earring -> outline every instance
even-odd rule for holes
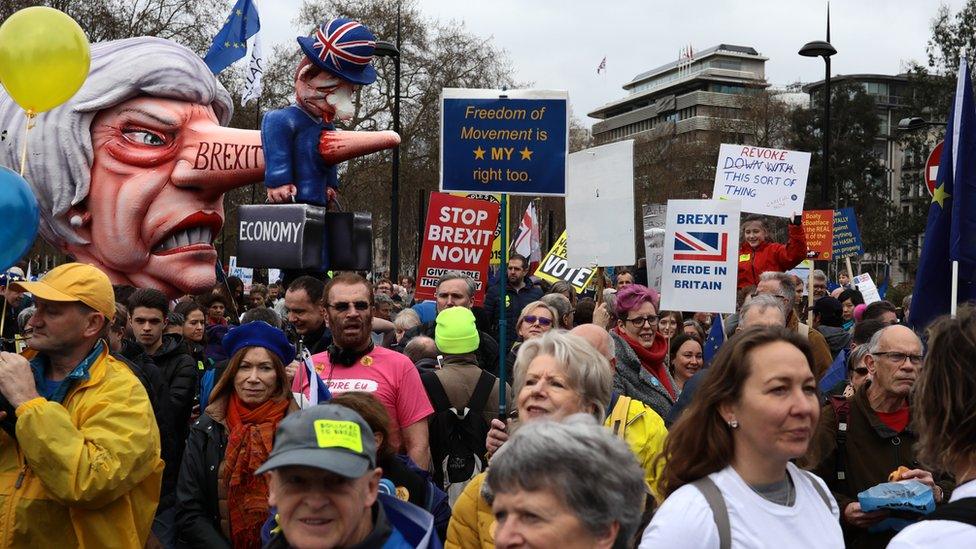
[[[72,227],[79,228],[83,225],[83,218],[79,215],[75,214],[70,217],[69,222]]]
[[[730,420],[729,419],[728,424],[731,429],[737,429],[739,425],[738,421],[734,418]]]

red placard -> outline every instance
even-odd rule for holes
[[[802,223],[806,238],[808,254],[807,258],[818,260],[830,260],[833,248],[834,210],[811,210],[803,212]]]
[[[419,264],[415,295],[416,299],[434,299],[438,279],[447,271],[457,271],[472,278],[475,282],[477,289],[474,299],[476,305],[483,304],[487,275],[495,229],[497,225],[500,208],[500,204],[481,200],[465,198],[442,193],[431,193],[426,222],[424,238]]]

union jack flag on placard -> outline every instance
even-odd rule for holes
[[[376,41],[358,35],[370,32],[358,21],[334,19],[317,29],[313,46],[317,53],[320,60],[341,67],[347,62],[362,66],[367,64],[371,61]]]
[[[703,261],[726,261],[728,252],[728,233],[720,232],[675,232],[674,243],[674,260]]]

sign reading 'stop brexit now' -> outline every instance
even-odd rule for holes
[[[447,88],[442,91],[441,128],[441,190],[445,192],[481,192],[537,195],[565,195],[567,149],[568,145],[568,95],[565,91],[527,90],[455,89]]]

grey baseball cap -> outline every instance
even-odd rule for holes
[[[307,466],[323,469],[347,478],[359,478],[369,470],[376,467],[376,444],[372,429],[360,415],[346,407],[330,404],[320,404],[288,415],[279,423],[273,448],[267,461],[257,470],[256,474],[287,466]]]

